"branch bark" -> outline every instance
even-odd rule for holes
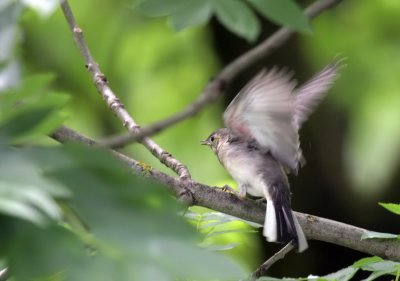
[[[194,205],[201,206],[237,217],[245,220],[263,224],[265,213],[265,204],[258,201],[247,199],[239,199],[236,195],[226,192],[221,189],[212,187],[190,180],[185,180],[175,177],[170,176],[155,169],[144,168],[141,164],[125,155],[113,150],[114,155],[130,167],[137,173],[148,177],[162,184],[171,190],[180,201],[187,205]],[[303,213],[295,212],[301,226],[307,238],[311,240],[319,240],[355,250],[368,254],[377,256],[395,261],[400,261],[400,240],[392,239],[369,239],[361,240],[362,235],[369,231],[368,230],[339,222]],[[95,146],[96,142],[66,127],[61,127],[51,136],[59,142],[72,141],[78,142]]]
[[[198,99],[181,111],[170,117],[142,128],[140,132],[136,134],[123,135],[112,137],[101,143],[105,146],[115,148],[122,147],[132,142],[134,142],[159,132],[183,120],[193,116],[199,112],[203,108],[207,105],[212,102],[223,93],[227,85],[241,72],[253,65],[258,61],[270,55],[275,50],[284,44],[289,38],[295,34],[295,31],[286,27],[282,27],[268,38],[256,46],[240,56],[223,68],[217,76],[208,84],[203,92]],[[305,14],[311,19],[342,2],[342,0],[318,0],[305,9]]]
[[[61,7],[67,22],[72,32],[76,44],[86,64],[86,68],[90,74],[98,92],[99,92],[106,103],[115,115],[121,120],[123,125],[130,133],[135,134],[140,133],[141,129],[139,125],[134,120],[127,111],[122,103],[109,86],[106,78],[95,61],[84,39],[82,29],[78,26],[74,16],[67,0],[63,0],[61,3]],[[173,170],[182,178],[186,179],[190,178],[190,174],[187,168],[170,154],[159,146],[159,145],[149,138],[145,137],[139,141],[162,163]]]

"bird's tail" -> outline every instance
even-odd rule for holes
[[[293,243],[297,246],[298,252],[301,252],[308,248],[308,244],[302,229],[296,217],[290,207],[290,201],[286,200],[275,202],[272,200],[267,200],[266,214],[263,233],[267,240],[271,242],[278,242],[287,243],[293,240]]]

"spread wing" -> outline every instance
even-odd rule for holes
[[[229,105],[224,114],[224,121],[226,126],[237,136],[248,141],[255,141],[260,148],[271,153],[276,159],[287,167],[296,171],[299,159],[299,141],[297,129],[293,126],[294,96],[293,94],[296,84],[291,75],[284,71],[278,71],[276,68],[269,71],[262,71],[244,87]]]
[[[295,92],[294,102],[293,125],[299,130],[302,124],[307,120],[310,115],[325,96],[332,85],[338,76],[337,70],[342,66],[342,60],[338,60],[326,66],[325,68],[315,75],[307,82],[298,88]]]

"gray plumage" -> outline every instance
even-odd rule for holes
[[[275,68],[269,71],[263,70],[242,89],[229,105],[223,116],[226,127],[218,130],[211,134],[203,143],[210,146],[222,164],[239,185],[239,196],[243,198],[248,194],[258,197],[263,197],[267,199],[266,215],[263,234],[270,242],[287,242],[293,240],[300,253],[307,248],[307,241],[299,224],[291,209],[291,196],[286,171],[297,171],[299,163],[302,158],[299,141],[298,131],[303,123],[322,99],[337,77],[337,72],[340,62],[336,62],[329,65],[300,87],[296,89],[296,84],[291,75],[284,71],[279,71]]]

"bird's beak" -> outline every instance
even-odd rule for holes
[[[202,140],[201,142],[200,140],[201,145],[206,145],[210,146],[211,145],[210,141],[206,140]]]

